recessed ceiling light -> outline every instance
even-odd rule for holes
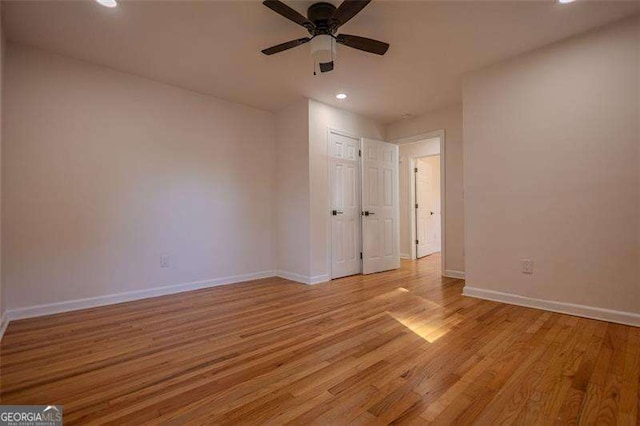
[[[96,0],[98,3],[106,7],[113,8],[117,6],[117,1],[115,0]]]
[[[558,3],[562,4],[566,4],[574,2],[576,0],[557,0]]]
[[[347,98],[347,94],[343,93],[340,93],[336,95],[336,98],[340,100],[343,100]]]

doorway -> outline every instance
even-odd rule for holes
[[[432,181],[439,183],[439,199],[435,203],[434,209],[425,210],[430,218],[431,223],[439,220],[440,224],[439,229],[435,226],[436,238],[431,240],[430,248],[424,246],[421,255],[430,251],[436,254],[439,246],[441,269],[445,272],[446,252],[446,172],[445,168],[446,162],[446,146],[444,129],[421,134],[393,141],[399,146],[400,178],[400,247],[401,259],[417,259],[420,240],[417,235],[418,230],[416,216],[416,204],[421,207],[416,201],[415,189],[416,185],[416,166],[418,160],[433,157],[432,161],[439,160],[439,168],[438,177],[432,177]],[[429,213],[433,211],[433,216]]]

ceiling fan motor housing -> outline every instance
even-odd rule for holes
[[[321,73],[332,71],[334,67],[333,63],[335,56],[335,43],[332,37],[337,28],[332,24],[331,19],[334,15],[336,8],[333,4],[325,2],[319,2],[310,6],[307,11],[307,17],[316,27],[309,31],[312,36],[310,43],[311,53],[314,63],[318,66]]]
[[[315,24],[315,31],[310,31],[311,34],[332,34],[337,28],[331,28],[331,24],[330,20],[334,13],[336,8],[332,3],[320,2],[311,5],[308,9],[307,14],[308,19]]]

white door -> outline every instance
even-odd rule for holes
[[[440,233],[440,194],[439,183],[433,167],[428,160],[422,159],[417,159],[415,170],[416,230],[416,257],[420,258],[441,250]]]
[[[331,205],[331,279],[357,274],[361,272],[360,246],[361,238],[359,152],[360,141],[331,131],[329,135],[329,150]]]
[[[432,238],[433,234],[432,227],[432,218],[434,214],[433,201],[433,171],[430,164],[416,159],[415,176],[415,198],[416,202],[415,206],[416,212],[416,256],[419,258],[432,254],[433,250]]]
[[[366,274],[399,268],[400,264],[399,255],[399,216],[398,145],[369,139],[362,139],[362,213],[363,273]]]

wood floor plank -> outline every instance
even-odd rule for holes
[[[403,261],[399,270],[366,276],[354,276],[315,286],[304,286],[277,277],[56,315],[11,322],[0,345],[0,401],[4,404],[63,404],[66,424],[333,424],[616,424],[638,425],[640,377],[640,329],[461,296],[464,281],[440,277],[440,258],[437,254],[417,261]]]

